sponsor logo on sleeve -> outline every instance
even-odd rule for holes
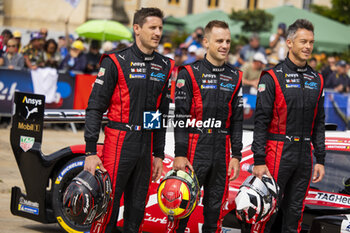
[[[178,88],[183,88],[181,87],[185,86],[185,80],[183,79],[178,79],[176,85]]]
[[[264,84],[259,84],[258,87],[258,91],[261,92],[265,91],[266,87],[266,85]]]
[[[96,84],[103,85],[104,83],[104,81],[100,79],[96,79],[95,82]]]
[[[105,68],[101,67],[99,70],[98,75],[96,76],[100,77],[104,75],[105,73]]]

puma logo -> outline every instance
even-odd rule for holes
[[[292,141],[292,138],[294,137],[290,136],[286,136],[286,138],[290,141]]]
[[[130,125],[126,124],[126,127],[130,129],[131,132],[132,130],[132,126],[134,125]]]
[[[32,113],[37,113],[38,112],[38,108],[36,107],[31,110],[30,111],[26,105],[27,113],[27,115],[25,119],[27,120]]]
[[[278,71],[276,68],[276,72],[280,72],[283,73],[283,71],[281,67]]]
[[[197,70],[198,72],[199,70],[199,66],[193,66],[193,68]]]
[[[123,56],[119,54],[118,56],[122,59],[125,60],[125,55]]]
[[[161,60],[167,65],[168,65],[168,61],[167,61],[163,59]]]
[[[236,75],[237,75],[237,71],[235,70],[231,70],[231,72],[235,74]]]

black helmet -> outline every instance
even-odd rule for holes
[[[79,173],[72,181],[65,191],[63,198],[63,205],[68,217],[73,221],[79,224],[84,225],[89,225],[94,221],[98,219],[106,212],[109,202],[111,198],[111,181],[109,176],[107,172],[102,172],[100,169],[96,170],[94,177],[90,172],[84,170]]]

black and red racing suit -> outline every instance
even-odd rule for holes
[[[316,163],[324,164],[325,152],[325,122],[323,88],[323,79],[321,75],[315,72],[312,68],[307,65],[304,67],[298,67],[287,57],[285,61],[277,65],[273,68],[263,72],[259,83],[255,116],[254,139],[252,146],[252,150],[254,153],[254,165],[261,165],[266,164],[271,174],[277,182],[280,188],[279,206],[283,214],[282,232],[300,232],[301,228],[302,215],[304,208],[304,202],[310,184],[313,160],[312,151],[312,144],[314,149],[314,155],[316,158]],[[253,225],[251,232],[269,232],[276,215],[275,213],[269,221]]]
[[[169,105],[168,81],[175,62],[155,52],[151,55],[147,55],[141,52],[135,43],[132,47],[118,52],[102,56],[100,69],[91,94],[86,111],[86,126],[85,130],[86,152],[96,153],[96,144],[98,140],[103,113],[108,109],[108,122],[105,128],[105,137],[103,151],[101,159],[111,178],[113,187],[112,199],[106,215],[101,219],[93,223],[91,233],[114,232],[118,218],[120,199],[124,192],[124,232],[140,232],[148,196],[148,191],[151,180],[153,156],[164,158],[165,129],[149,130],[145,129],[143,123],[144,112],[160,110],[161,113],[167,114]]]
[[[227,174],[228,167],[231,156],[230,149],[232,152],[232,156],[240,160],[241,156],[242,140],[243,103],[241,85],[242,73],[231,66],[227,64],[219,67],[213,65],[206,59],[185,66],[180,72],[177,79],[175,99],[175,121],[182,121],[194,120],[203,122],[203,128],[198,125],[183,128],[175,127],[175,157],[182,156],[187,157],[189,161],[192,165],[197,176],[200,187],[204,186],[204,196],[203,200],[204,210],[204,224],[201,232],[220,232],[223,218],[223,206],[228,197],[228,190],[229,178]],[[168,222],[167,232],[184,232],[189,218]],[[222,124],[214,125],[214,119]],[[211,122],[205,124],[204,121]]]

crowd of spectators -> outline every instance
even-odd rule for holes
[[[117,45],[111,42],[107,41],[101,44],[101,42],[96,40],[86,41],[82,38],[75,38],[71,35],[61,36],[56,39],[48,37],[48,32],[47,28],[40,28],[40,30],[31,32],[30,36],[30,40],[28,44],[22,45],[21,36],[22,38],[21,32],[17,31],[12,32],[7,29],[3,30],[0,37],[0,68],[21,70],[24,69],[35,70],[38,68],[48,67],[55,68],[63,72],[72,71],[84,73],[96,73],[99,68],[99,61],[102,53],[124,48],[128,45],[121,43]]]
[[[71,35],[64,36],[60,36],[57,41],[52,38],[48,39],[48,30],[42,27],[40,30],[32,32],[30,36],[30,42],[26,45],[22,45],[21,38],[21,33],[17,31],[12,32],[7,29],[3,30],[0,37],[0,66],[9,69],[29,69],[34,70],[40,67],[49,67],[56,68],[64,72],[69,71],[75,71],[85,73],[94,73],[98,72],[99,66],[99,61],[102,53],[122,49],[130,45],[130,42],[114,43],[109,41],[103,42],[93,40],[85,41],[81,38],[75,38]],[[243,89],[245,93],[255,94],[261,71],[267,68],[271,67],[284,60],[287,54],[288,50],[286,43],[286,24],[279,23],[276,32],[270,36],[270,41],[268,49],[261,46],[259,35],[254,33],[250,36],[247,44],[242,46],[238,45],[234,48],[235,54],[230,54],[227,61],[243,71]],[[204,32],[203,28],[197,27],[177,48],[169,39],[165,38],[163,43],[159,47],[158,52],[175,60],[176,66],[185,65],[204,58],[206,51],[203,45]],[[350,64],[334,56],[330,55],[324,63],[319,59],[311,58],[308,63],[315,70],[322,73],[325,81],[325,88],[334,90],[338,92],[350,92]],[[175,69],[175,77],[177,72]]]

